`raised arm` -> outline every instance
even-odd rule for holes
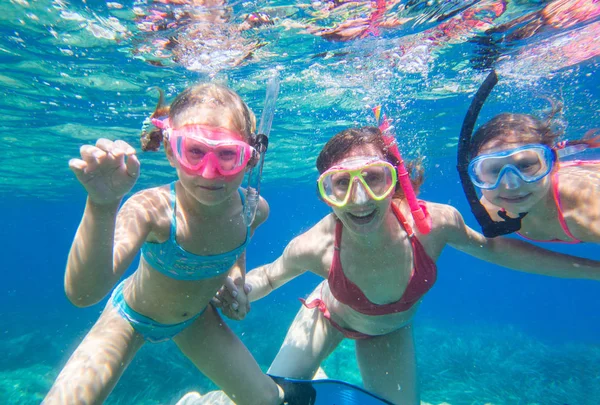
[[[65,291],[69,299],[74,305],[82,307],[93,305],[101,300],[112,288],[131,264],[150,231],[149,221],[145,216],[145,207],[140,203],[139,198],[133,197],[124,204],[117,216],[117,204],[105,205],[98,205],[88,199],[82,220],[76,234],[69,253],[65,275]]]
[[[150,230],[147,211],[143,209],[145,199],[142,195],[129,200],[117,215],[118,208],[122,198],[133,186],[139,174],[139,162],[132,147],[121,141],[114,142],[102,138],[94,146],[88,145],[81,147],[81,159],[73,159],[68,163],[88,193],[88,197],[82,220],[75,236],[68,258],[65,276],[65,291],[70,301],[77,306],[88,306],[98,302],[106,295],[131,263]]]
[[[512,238],[501,237],[493,238],[486,238],[466,225],[460,213],[455,209],[448,206],[448,216],[444,231],[449,244],[455,248],[480,259],[519,271],[536,274],[565,278],[578,278],[600,280],[600,262],[543,249],[527,242]]]

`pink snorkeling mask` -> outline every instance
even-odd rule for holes
[[[152,124],[166,131],[170,145],[178,162],[187,173],[204,177],[210,179],[220,176],[233,176],[243,171],[256,151],[249,144],[240,140],[232,139],[242,137],[239,133],[223,128],[204,125],[187,125],[177,129],[172,128],[168,120],[159,120],[153,119]]]

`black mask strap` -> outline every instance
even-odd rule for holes
[[[503,210],[497,213],[504,221],[494,221],[481,203],[468,173],[469,157],[469,151],[474,127],[480,111],[487,98],[498,81],[497,74],[493,70],[487,77],[475,95],[466,115],[464,119],[460,134],[457,157],[457,167],[463,189],[469,203],[471,210],[481,227],[483,235],[491,238],[512,233],[518,231],[521,227],[521,220],[528,213],[520,213],[517,218],[511,218]]]
[[[263,134],[256,134],[254,137],[253,142],[253,146],[257,151],[257,152],[262,154],[263,153],[267,151],[268,147],[269,141],[267,136]]]

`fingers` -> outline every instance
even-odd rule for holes
[[[127,174],[131,177],[135,179],[139,178],[140,170],[140,163],[136,155],[132,153],[128,158],[126,162],[126,166]]]
[[[80,159],[74,158],[69,160],[69,166],[74,172],[79,171],[83,172],[85,169],[87,165],[85,161],[84,161]]]
[[[213,297],[211,300],[212,305],[217,308],[223,308],[223,304],[217,297]]]
[[[252,291],[252,285],[247,283],[245,283],[244,286],[244,291],[247,295],[248,294]]]
[[[97,140],[95,147],[109,154],[116,158],[123,156],[131,156],[135,154],[135,149],[126,142],[121,140],[112,141],[105,138],[101,138]]]
[[[92,171],[97,167],[100,162],[106,155],[106,153],[100,149],[94,146],[90,145],[84,145],[80,147],[80,153],[81,159],[87,164],[84,170],[86,173]]]
[[[227,281],[226,279],[226,284],[218,291],[217,292],[215,298],[220,301],[221,307],[228,307],[232,305],[235,301],[235,299],[227,285]]]
[[[76,177],[80,182],[84,182],[86,176],[87,163],[83,160],[74,158],[74,159],[69,160],[69,167],[74,173]]]
[[[123,151],[125,151],[124,152],[126,156],[130,156],[135,155],[136,152],[135,149],[126,142],[121,140],[116,140],[114,143],[115,147],[117,147]]]
[[[241,279],[242,278],[236,278],[235,282],[231,277],[227,277],[225,281],[224,285],[229,292],[230,292],[231,296],[235,298],[238,294],[238,288],[236,284],[236,283],[239,284]]]
[[[250,310],[250,304],[245,293],[240,296],[239,291],[249,292],[253,288],[248,284],[244,284],[243,279],[239,277],[234,280],[229,276],[224,282],[224,286],[218,291],[213,301],[217,307],[221,308],[222,310],[229,318],[239,320],[243,319]],[[239,290],[240,286],[244,290]]]
[[[229,318],[233,320],[239,321],[245,318],[245,314],[241,314],[240,312],[232,310],[231,308],[222,308],[222,313]]]
[[[113,141],[103,138],[99,138],[96,143],[96,147],[106,153],[106,157],[107,159],[115,161],[117,165],[121,165],[124,161],[124,158],[126,154],[126,150],[131,147],[122,141]]]
[[[126,165],[127,174],[133,178],[138,178],[140,163],[137,158],[135,149],[126,142],[121,140],[112,141],[104,138],[99,138],[95,145],[83,145],[80,149],[81,159],[77,162],[68,164],[75,173],[78,170],[87,173],[94,171],[97,167],[105,162],[108,162],[115,166],[121,166]],[[125,157],[129,158],[125,164]],[[85,162],[85,166],[81,164],[81,161]]]

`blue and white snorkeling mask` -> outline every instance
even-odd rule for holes
[[[526,183],[533,183],[541,180],[551,172],[556,160],[556,154],[549,146],[538,144],[532,144],[513,149],[487,154],[479,155],[470,162],[468,166],[468,173],[473,184],[477,187],[483,190],[489,190],[497,188],[503,180],[507,184],[511,183],[511,179],[519,178]]]

